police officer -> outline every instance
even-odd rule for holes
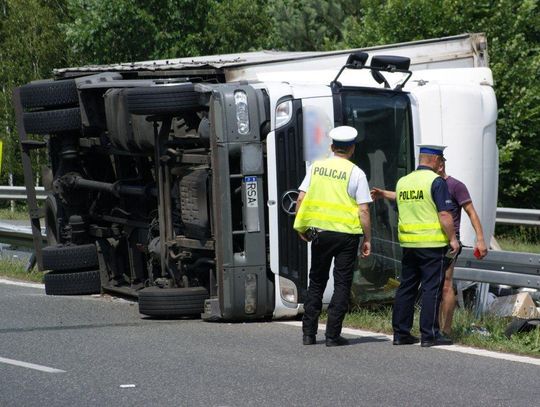
[[[399,180],[396,187],[396,199],[399,213],[398,230],[398,238],[403,249],[401,281],[396,293],[392,320],[394,335],[393,345],[403,345],[417,343],[418,339],[410,334],[413,322],[415,301],[420,283],[422,288],[422,298],[420,318],[421,347],[452,344],[451,340],[440,333],[438,318],[445,273],[450,257],[456,255],[459,249],[459,243],[456,238],[451,211],[451,200],[446,182],[436,173],[442,163],[444,146],[432,145],[420,145],[419,164],[416,170]]]
[[[304,303],[303,328],[303,345],[315,344],[319,318],[322,307],[322,299],[329,276],[330,267],[333,258],[334,292],[328,308],[328,316],[326,330],[326,346],[336,346],[347,345],[349,341],[341,336],[342,322],[347,310],[355,262],[357,257],[360,240],[363,236],[361,251],[362,258],[370,255],[371,228],[368,204],[371,200],[367,180],[363,171],[349,160],[355,151],[355,140],[358,130],[349,126],[340,126],[331,131],[333,157],[314,162],[299,188],[300,192],[297,202],[297,213],[294,224],[302,239],[311,242],[311,265],[307,298]]]

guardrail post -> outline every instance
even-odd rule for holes
[[[23,121],[23,112],[20,97],[20,88],[18,87],[13,90],[13,99],[15,110],[17,127],[21,149],[21,153],[24,177],[27,195],[27,202],[31,223],[33,243],[39,271],[43,271],[42,254],[42,241],[39,209],[37,204],[36,193],[33,181],[33,176],[29,148],[23,146],[28,140]]]

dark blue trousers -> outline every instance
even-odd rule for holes
[[[403,248],[401,279],[400,285],[397,290],[394,304],[392,321],[395,340],[409,335],[413,324],[415,301],[418,294],[418,289],[421,282],[421,299],[420,328],[422,341],[433,341],[439,334],[439,325],[438,318],[447,261],[445,255],[447,247],[439,248]]]
[[[328,231],[324,231],[319,233],[317,238],[312,242],[311,251],[311,265],[307,298],[304,303],[303,328],[304,335],[313,335],[317,334],[318,321],[322,307],[322,300],[329,276],[332,259],[334,259],[333,275],[334,279],[334,292],[328,308],[328,315],[326,333],[326,337],[334,339],[340,336],[344,317],[348,309],[350,293],[355,263],[358,255],[358,248],[361,235],[357,235]]]

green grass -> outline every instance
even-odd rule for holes
[[[456,344],[489,350],[532,356],[540,359],[540,327],[528,333],[515,334],[509,339],[503,335],[510,319],[487,316],[480,320],[476,320],[473,314],[470,310],[457,309],[455,313],[454,318],[452,338]],[[346,315],[343,326],[353,328],[365,329],[392,335],[391,321],[392,317],[392,306],[383,306],[375,308],[360,308]],[[418,310],[415,314],[415,321],[412,332],[413,335],[419,335],[418,323],[419,317]],[[482,335],[482,331],[487,331],[489,336]]]
[[[27,211],[25,210],[17,209],[13,212],[8,208],[0,208],[0,219],[3,220],[29,220],[29,215]]]
[[[540,254],[540,244],[536,243],[531,243],[523,241],[522,239],[509,236],[504,236],[496,239],[503,250],[507,251],[522,252],[532,253],[536,253]]]
[[[25,263],[19,260],[0,259],[0,277],[11,279],[28,281],[41,283],[43,279],[43,273],[38,271],[34,270],[30,272],[25,272]]]

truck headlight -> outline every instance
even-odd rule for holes
[[[298,292],[295,282],[281,276],[279,277],[280,287],[280,294],[282,299],[290,303],[298,303]]]
[[[247,94],[243,91],[235,91],[234,96],[235,104],[236,108],[237,128],[239,134],[244,135],[248,134],[250,130],[249,125],[249,116],[248,101]]]
[[[281,103],[276,107],[276,129],[281,127],[286,124],[291,120],[292,116],[292,101],[288,100]]]

